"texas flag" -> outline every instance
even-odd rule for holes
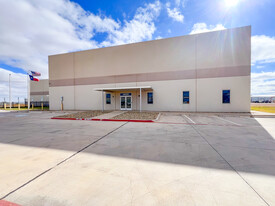
[[[30,70],[29,75],[36,76],[41,76],[41,73],[33,71],[31,71]]]
[[[31,75],[29,75],[30,79],[30,80],[35,81],[37,81],[38,83],[39,79],[35,78]]]

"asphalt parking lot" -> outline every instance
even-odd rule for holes
[[[22,205],[48,206],[79,205],[221,205],[275,205],[275,118],[251,118],[247,116],[208,114],[163,113],[157,123],[144,123],[56,120],[49,119],[59,114],[49,112],[32,112],[28,113],[0,113],[0,198],[9,201]]]

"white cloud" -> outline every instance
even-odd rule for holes
[[[100,14],[95,14],[85,11],[82,7],[75,3],[67,0],[49,0],[45,1],[29,0],[22,0],[18,1],[14,0],[4,1],[6,0],[0,0],[0,57],[0,62],[27,70],[31,69],[42,73],[42,78],[48,78],[48,55],[95,48],[110,45],[115,45],[141,41],[146,40],[150,40],[156,29],[154,22],[158,16],[160,11],[161,5],[159,1],[146,5],[137,9],[136,13],[132,20],[122,22]],[[93,38],[96,33],[101,33],[106,32],[108,37],[104,43],[96,42]]]
[[[190,34],[194,34],[207,32],[221,30],[227,29],[221,24],[213,25],[206,26],[208,25],[205,23],[197,23],[193,25],[192,30],[190,33]]]
[[[184,17],[178,9],[179,8],[176,8],[170,9],[168,6],[167,10],[168,16],[172,18],[174,21],[183,22],[184,18]]]
[[[160,13],[161,7],[161,3],[158,1],[153,2],[155,3],[146,4],[145,7],[139,7],[136,12],[132,20],[128,21],[124,20],[124,25],[121,29],[110,32],[107,38],[107,40],[101,43],[101,46],[107,46],[124,44],[129,43],[139,42],[145,40],[151,40],[153,35],[156,30],[155,24],[154,22],[159,15]]]
[[[181,7],[185,7],[185,4],[187,0],[175,0],[175,5],[178,7],[183,6]]]
[[[251,73],[251,94],[255,96],[256,95],[275,95],[275,71],[273,72],[269,72],[255,73]]]
[[[0,0],[0,46],[0,61],[6,64],[22,68],[26,70],[31,69],[41,72],[44,78],[48,76],[48,69],[47,63],[48,55],[78,50],[93,48],[97,47],[97,42],[89,40],[93,37],[94,32],[99,32],[112,31],[120,26],[113,20],[104,16],[98,16],[86,12],[77,4],[63,0],[47,0],[49,1],[23,0],[18,1],[12,0],[7,1]]]
[[[163,37],[159,36],[158,36],[154,39],[156,40],[163,39]]]
[[[138,8],[134,17],[130,20],[121,22],[104,15],[91,13],[86,11],[79,5],[69,0],[49,0],[45,1],[29,0],[22,0],[18,1],[14,0],[0,0],[0,62],[11,66],[21,68],[25,70],[32,70],[40,72],[43,78],[48,78],[48,55],[95,48],[105,46],[122,44],[142,41],[147,40],[151,40],[153,35],[156,30],[155,21],[159,15],[161,8],[161,3],[157,0],[153,3]],[[98,33],[107,33],[107,37],[105,41],[101,42],[97,42],[92,38]],[[0,98],[7,95],[7,84],[1,82]],[[16,97],[21,93],[25,95],[25,89],[23,85],[13,89]],[[0,77],[5,76],[8,70],[0,69]],[[13,78],[20,79],[22,75],[12,73]],[[22,92],[16,92],[17,90]]]
[[[270,63],[275,62],[275,37],[271,37],[263,35],[255,35],[257,36],[252,36],[251,40],[252,44],[252,64],[259,63]]]
[[[6,102],[9,102],[9,74],[11,74],[11,93],[13,103],[18,101],[18,97],[20,98],[20,102],[23,102],[27,95],[27,76],[23,74],[17,73],[16,73],[0,68],[0,102],[2,102],[4,101],[4,97]]]
[[[260,65],[255,67],[258,69],[261,69],[265,67],[266,66]]]

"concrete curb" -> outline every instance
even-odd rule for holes
[[[157,117],[154,121],[158,121],[162,113],[160,111]]]
[[[18,204],[7,201],[3,200],[0,200],[0,206],[21,206],[19,205]]]
[[[127,122],[154,122],[154,120],[130,120],[116,119],[91,119],[94,121],[112,121]]]
[[[153,120],[131,120],[115,119],[102,119],[86,118],[65,118],[53,117],[50,119],[63,120],[73,120],[88,121],[110,121],[125,122],[151,122],[151,123],[155,121]]]
[[[275,118],[275,115],[251,115],[252,118]]]

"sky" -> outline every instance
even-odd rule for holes
[[[11,80],[12,101],[17,101],[19,96],[21,102],[27,95],[27,80],[26,71],[33,70],[42,73],[41,79],[48,79],[48,55],[112,46],[191,34],[251,25],[252,29],[251,91],[251,95],[275,95],[275,0],[269,0],[154,0],[150,1],[126,0],[77,0],[73,1],[65,0],[0,0],[0,103],[4,100],[8,101],[9,93],[9,73]]]

